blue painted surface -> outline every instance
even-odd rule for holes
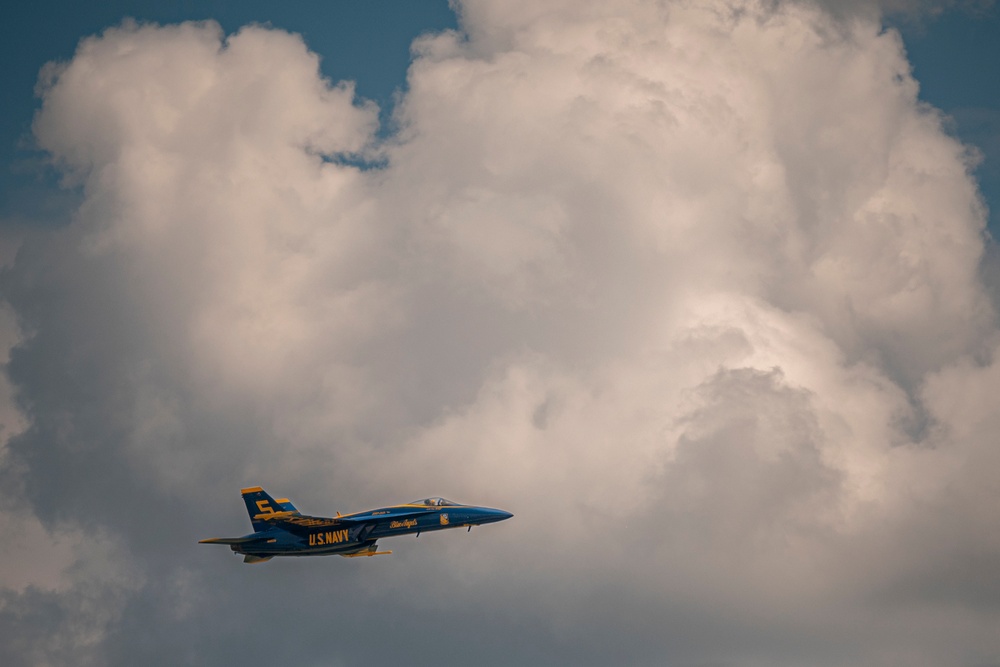
[[[301,515],[289,501],[277,501],[259,486],[242,490],[242,495],[254,532],[237,538],[208,538],[200,543],[227,545],[235,553],[245,556],[245,562],[259,562],[277,556],[376,555],[377,539],[455,528],[476,526],[505,520],[512,517],[511,513],[498,509],[460,504],[437,497],[335,517],[320,517]]]

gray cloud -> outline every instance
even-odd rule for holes
[[[807,5],[720,2],[461,4],[463,34],[430,35],[417,43],[395,138],[375,143],[376,109],[318,75],[317,59],[296,36],[255,26],[225,38],[214,24],[120,27],[84,41],[71,62],[47,68],[35,134],[85,197],[71,225],[25,238],[0,285],[17,322],[5,322],[13,423],[3,452],[4,520],[24,532],[24,551],[58,548],[44,567],[4,564],[0,628],[10,663],[202,664],[250,659],[345,665],[377,657],[388,663],[775,665],[981,664],[996,653],[995,451],[996,317],[982,267],[985,220],[965,149],[943,131],[941,115],[919,102],[899,37],[865,16],[846,24]],[[223,550],[196,546],[196,539],[245,530],[238,488],[259,483],[314,513],[353,510],[433,494],[510,509],[517,517],[499,526],[393,544],[394,556],[365,563],[304,559],[247,568]],[[385,168],[360,170],[343,156],[385,160]]]

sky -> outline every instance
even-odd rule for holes
[[[1000,418],[1000,266],[995,245],[1000,95],[994,80],[1000,18],[991,2],[760,0],[464,0],[454,3],[203,3],[22,6],[4,25],[2,83],[10,103],[0,126],[0,342],[6,358],[0,392],[0,526],[11,538],[0,542],[0,663],[7,665],[201,665],[250,661],[315,665],[387,664],[1000,667],[1000,452],[994,440]],[[367,509],[433,495],[509,510],[515,518],[493,526],[386,541],[391,557],[277,559],[257,566],[197,540],[250,531],[239,488],[258,485],[316,516]]]

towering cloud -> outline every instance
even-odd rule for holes
[[[22,335],[7,367],[24,427],[4,450],[5,522],[19,522],[32,552],[58,548],[48,566],[4,565],[0,629],[4,664],[182,662],[211,663],[249,657],[354,663],[373,655],[386,662],[512,664],[983,664],[997,655],[1000,543],[995,529],[997,322],[979,273],[985,219],[966,148],[944,133],[938,112],[920,102],[899,37],[865,13],[833,15],[818,3],[709,1],[492,3],[468,0],[458,6],[462,29],[419,39],[393,138],[376,140],[377,109],[319,75],[318,60],[295,35],[253,26],[225,38],[213,23],[162,27],[125,24],[82,42],[72,61],[46,69],[35,133],[85,199],[71,225],[27,239],[1,284]],[[242,529],[239,487],[259,483],[314,512],[356,509],[433,493],[506,508],[517,518],[469,537],[434,536],[379,562],[299,561],[248,568],[195,540]]]

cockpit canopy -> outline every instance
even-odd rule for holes
[[[408,503],[412,505],[419,505],[432,507],[449,506],[458,506],[459,504],[440,497],[432,497],[424,499],[418,500]]]

